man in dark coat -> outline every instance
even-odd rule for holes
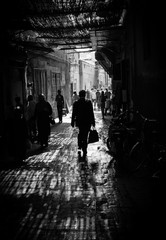
[[[64,107],[64,98],[62,94],[61,95],[61,90],[58,90],[58,93],[55,99],[55,100],[57,103],[57,109],[58,113],[59,123],[62,123],[63,107]]]
[[[49,116],[51,116],[52,112],[52,108],[49,102],[46,101],[44,95],[42,94],[39,95],[39,100],[37,104],[36,103],[35,114],[35,118],[37,121],[38,135],[38,139],[40,143],[42,148],[48,146],[48,138],[50,134],[50,121]]]
[[[33,96],[31,95],[29,95],[27,101],[28,99],[28,102],[26,108],[25,115],[27,123],[29,136],[31,141],[32,141],[33,143],[36,138],[36,128],[35,113],[36,102],[33,100]]]
[[[79,93],[79,100],[75,101],[73,105],[73,109],[71,122],[71,126],[73,127],[75,126],[79,128],[78,139],[78,152],[79,154],[82,148],[83,152],[84,157],[85,157],[87,153],[87,142],[88,134],[90,130],[91,126],[95,127],[95,121],[92,103],[90,100],[85,99],[86,93],[83,89]]]

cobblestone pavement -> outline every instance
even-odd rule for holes
[[[96,127],[99,132],[100,141],[96,143],[88,145],[88,153],[86,161],[77,155],[77,137],[70,125],[70,115],[66,116],[62,124],[56,124],[52,129],[48,148],[43,151],[39,150],[38,145],[34,145],[25,162],[19,166],[10,166],[0,169],[0,217],[1,223],[0,228],[1,240],[61,240],[119,240],[152,239],[147,237],[153,227],[150,213],[152,209],[151,201],[149,200],[151,195],[149,182],[146,182],[139,179],[115,178],[114,173],[114,168],[108,168],[108,165],[112,158],[107,150],[106,143],[106,139],[109,122],[109,116],[106,120],[102,120],[100,112],[95,112],[96,120]]]

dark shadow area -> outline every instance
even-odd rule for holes
[[[3,162],[0,163],[0,170],[4,170],[15,169],[26,166],[27,164],[27,163],[23,161],[19,161],[18,159],[18,161],[14,160],[13,161],[9,161]]]
[[[149,239],[153,240],[158,239],[163,239],[165,235],[165,226],[164,228],[165,222],[166,205],[165,188],[163,184],[163,186],[152,180],[154,179],[141,179],[130,177],[122,177],[120,178],[116,178],[116,186],[121,189],[121,188],[125,189],[126,194],[132,205],[132,208],[130,209],[127,221],[128,221],[128,230],[129,235],[121,239],[130,240],[138,240],[143,239],[141,240]]]
[[[26,157],[27,158],[34,155],[38,155],[42,153],[43,152],[48,151],[49,146],[47,147],[40,148],[42,147],[38,144],[32,144],[32,148],[27,152]]]
[[[38,239],[52,239],[50,235],[54,233],[51,229],[47,229],[43,228],[41,231],[40,227],[46,216],[49,212],[49,219],[53,221],[55,214],[56,207],[59,203],[59,198],[54,198],[54,202],[52,202],[53,197],[51,194],[47,196],[39,196],[38,194],[34,194],[30,196],[22,196],[18,198],[10,196],[11,195],[6,196],[2,196],[0,200],[0,215],[1,237],[2,240],[13,240],[15,239],[20,240],[25,239],[25,240],[37,238]],[[48,205],[52,206],[48,211]],[[57,218],[61,219],[60,216]]]

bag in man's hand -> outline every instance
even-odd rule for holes
[[[88,143],[94,143],[99,141],[99,138],[98,133],[96,129],[91,129],[89,133],[88,139]]]

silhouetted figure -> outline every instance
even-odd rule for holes
[[[30,95],[28,97],[28,103],[26,109],[26,114],[25,112],[28,128],[28,133],[31,141],[33,142],[36,138],[36,128],[35,113],[36,103],[33,99],[33,97],[34,96]]]
[[[72,100],[72,104],[75,104],[73,103],[79,99],[79,96],[78,96],[76,91],[73,92]]]
[[[105,94],[106,101],[105,102],[105,115],[107,115],[107,111],[110,110],[111,100],[110,99],[111,95],[110,91],[107,90],[109,89],[106,89]]]
[[[89,100],[91,100],[90,92],[87,88],[86,94],[86,98]]]
[[[79,93],[79,100],[74,103],[73,108],[71,123],[72,128],[73,127],[75,126],[79,128],[78,139],[78,153],[80,153],[82,148],[83,152],[83,156],[85,157],[87,153],[87,147],[88,143],[87,142],[88,134],[92,125],[93,126],[95,127],[95,121],[92,103],[90,100],[85,99],[86,92],[83,90],[82,89]]]
[[[38,98],[38,101],[36,105],[35,112],[35,117],[37,122],[38,136],[38,140],[40,143],[42,148],[48,146],[48,138],[50,134],[50,121],[49,117],[52,113],[52,108],[49,102],[46,101],[44,95],[42,94],[40,94]]]
[[[62,123],[62,119],[64,104],[64,98],[62,94],[61,95],[61,90],[58,90],[58,93],[55,99],[55,100],[57,103],[57,109],[58,113],[59,123]]]
[[[98,88],[96,94],[96,98],[97,106],[98,110],[100,110],[101,104],[100,100],[101,96],[99,89]]]
[[[102,117],[104,120],[105,108],[106,96],[104,95],[104,91],[101,92],[100,102]]]
[[[96,109],[96,90],[92,88],[91,91],[91,99],[93,107],[93,109]]]

